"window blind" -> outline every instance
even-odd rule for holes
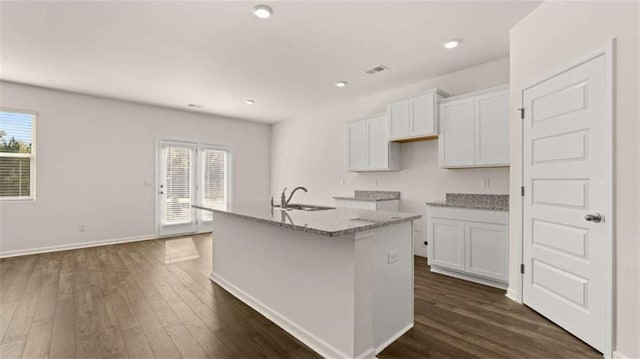
[[[32,113],[1,109],[0,112],[0,199],[29,199],[34,197],[35,179],[35,115]]]
[[[165,182],[165,205],[163,222],[166,224],[173,224],[186,223],[191,221],[191,215],[192,181],[191,164],[193,153],[192,149],[177,147],[168,147],[164,149],[165,173],[164,184]]]
[[[227,201],[226,195],[227,191],[227,172],[226,174],[227,154],[225,151],[215,150],[202,150],[202,162],[203,179],[202,202],[205,207],[217,208],[222,209]],[[213,214],[208,211],[203,211],[203,220],[211,220]]]

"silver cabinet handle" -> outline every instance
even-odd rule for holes
[[[588,214],[584,217],[586,221],[595,222],[593,223],[598,223],[602,221],[602,217],[599,213],[596,213],[592,214]]]

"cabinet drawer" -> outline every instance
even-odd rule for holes
[[[428,206],[429,217],[434,218],[457,220],[468,222],[478,222],[508,225],[509,223],[509,216],[508,211],[499,211],[476,209],[458,208],[448,207]]]

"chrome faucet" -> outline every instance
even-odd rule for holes
[[[294,189],[290,194],[287,200],[286,195],[286,186],[283,190],[281,194],[281,207],[282,209],[286,209],[292,198],[295,193],[299,190],[303,190],[304,192],[308,192],[308,191],[305,187],[299,186]]]

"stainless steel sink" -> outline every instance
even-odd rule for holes
[[[290,204],[285,208],[288,210],[294,210],[313,211],[332,210],[336,208],[334,207],[330,207],[314,205],[300,204]],[[273,207],[280,208],[280,207],[281,206],[277,205]]]

